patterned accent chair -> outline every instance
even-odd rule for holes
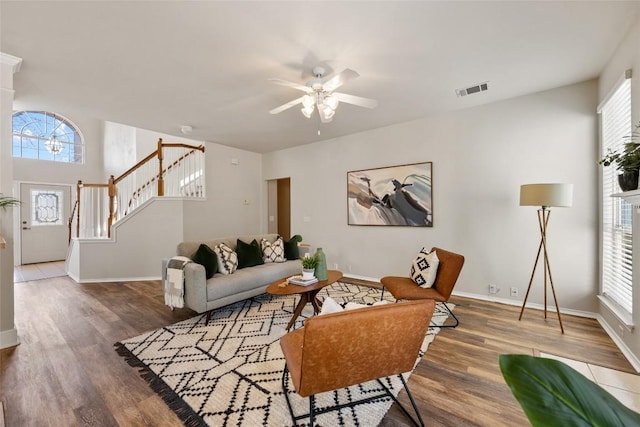
[[[465,261],[464,256],[440,248],[434,247],[439,260],[439,264],[435,282],[431,288],[423,288],[419,286],[409,277],[388,276],[384,277],[380,280],[383,287],[383,294],[385,289],[389,291],[398,300],[411,300],[428,299],[443,303],[444,307],[455,320],[455,324],[451,325],[444,325],[440,327],[451,327],[455,328],[459,323],[458,319],[449,308],[446,303],[449,299],[456,283]]]
[[[435,301],[422,300],[368,307],[317,316],[307,319],[304,326],[283,336],[280,343],[286,362],[282,377],[282,385],[294,426],[301,419],[309,418],[311,427],[318,412],[315,407],[315,394],[340,389],[373,380],[377,381],[384,391],[348,404],[322,409],[322,413],[346,407],[351,407],[387,396],[391,397],[416,426],[424,423],[407,385],[401,374],[412,370],[419,355],[435,306]],[[420,423],[418,423],[408,412],[380,379],[398,374]],[[290,401],[287,383],[289,372],[296,391],[301,397],[309,397],[309,414],[295,415]]]

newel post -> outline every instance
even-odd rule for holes
[[[163,166],[163,159],[162,142],[162,138],[159,138],[157,152],[159,164],[158,183],[158,196],[164,196],[164,189]]]
[[[83,185],[81,180],[78,180],[77,185],[77,192],[76,196],[77,204],[77,208],[76,229],[76,237],[79,238],[80,230],[80,216],[81,202],[80,204],[81,196],[81,189]]]
[[[109,211],[109,214],[107,228],[107,237],[110,238],[111,236],[111,228],[114,221],[115,215],[115,208],[114,210],[115,203],[116,189],[114,176],[111,175],[108,182]]]

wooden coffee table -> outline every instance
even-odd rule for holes
[[[271,284],[266,288],[266,292],[272,295],[289,295],[300,294],[301,297],[296,306],[293,315],[286,328],[288,330],[292,327],[306,305],[309,301],[313,306],[315,315],[320,312],[320,303],[316,296],[321,289],[341,279],[343,276],[342,272],[335,270],[328,270],[327,280],[323,280],[308,286],[303,286],[292,284],[286,284],[286,278],[277,281]]]

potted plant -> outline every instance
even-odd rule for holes
[[[302,266],[302,278],[306,280],[306,279],[310,279],[314,277],[314,271],[318,264],[318,259],[315,255],[313,256],[306,256],[301,258]]]
[[[640,143],[634,141],[639,134],[640,122],[630,136],[624,137],[625,141],[622,152],[616,152],[608,150],[606,155],[601,159],[599,163],[606,167],[615,164],[617,170],[621,172],[618,176],[618,181],[622,191],[630,191],[638,188],[638,183],[640,167]]]
[[[20,201],[14,198],[0,195],[0,209],[5,210],[7,206],[8,207],[18,206],[20,205]]]

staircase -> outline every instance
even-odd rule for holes
[[[186,144],[166,143],[159,139],[156,150],[118,177],[111,176],[107,183],[92,184],[78,181],[76,200],[72,215],[68,222],[69,228],[69,241],[73,237],[81,239],[111,239],[114,226],[154,197],[205,198],[205,165],[204,146],[194,146]],[[75,227],[75,236],[72,234]]]
[[[184,205],[205,197],[205,165],[204,146],[192,146],[184,144],[168,144],[159,139],[157,150],[117,178],[112,175],[106,184],[90,184],[79,181],[77,187],[77,201],[68,223],[70,244],[66,262],[66,270],[69,277],[80,283],[99,282],[121,282],[160,279],[161,260],[175,254],[175,246],[183,239]]]

